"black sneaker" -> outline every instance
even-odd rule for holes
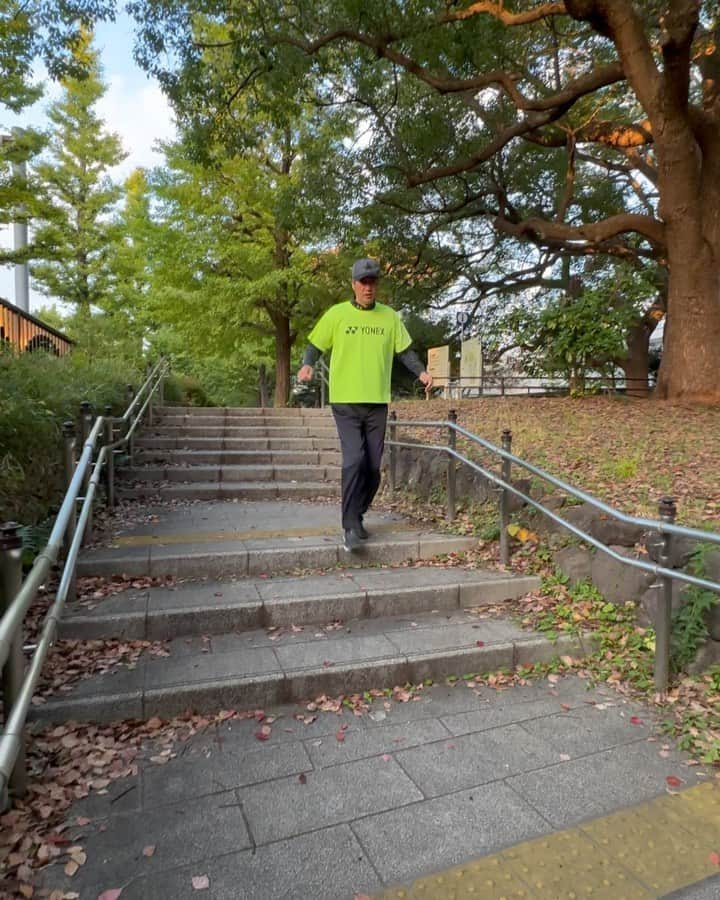
[[[354,529],[361,540],[367,540],[370,536],[367,530],[365,529],[362,518],[361,519],[357,527]]]
[[[361,539],[356,529],[344,529],[343,547],[348,552],[352,552],[358,549],[361,543]]]

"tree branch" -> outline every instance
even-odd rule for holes
[[[671,101],[674,115],[686,116],[689,91],[690,67],[690,55],[694,33],[698,25],[700,0],[671,0],[666,15],[661,18],[661,44],[665,67],[664,72],[665,102]]]
[[[655,244],[663,244],[665,240],[663,223],[649,216],[633,213],[623,213],[598,222],[574,226],[535,218],[513,223],[502,217],[497,217],[494,224],[505,233],[521,238],[536,236],[544,241],[587,242],[597,245],[623,234],[632,233],[639,233]]]
[[[464,20],[482,14],[490,15],[509,27],[532,23],[553,16],[566,14],[565,2],[546,2],[533,9],[518,13],[513,13],[505,9],[502,0],[479,0],[463,10],[445,13],[439,17],[439,21],[444,23]]]

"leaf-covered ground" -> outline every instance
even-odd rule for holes
[[[627,513],[656,518],[658,500],[667,494],[676,498],[679,524],[720,526],[720,409],[615,397],[581,398],[550,398],[496,397],[476,400],[405,402],[392,404],[400,419],[446,421],[448,409],[456,409],[459,425],[500,446],[502,429],[509,428],[513,436],[512,450],[516,455]],[[421,434],[443,444],[437,432],[423,430]],[[419,438],[418,428],[405,431],[406,436]]]

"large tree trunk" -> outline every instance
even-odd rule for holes
[[[624,373],[626,385],[626,395],[636,397],[647,397],[649,389],[648,385],[649,365],[649,333],[642,319],[629,329],[626,337],[627,345],[627,356],[617,360]]]
[[[665,328],[663,354],[660,368],[657,395],[661,398],[705,403],[720,404],[720,378],[718,374],[718,348],[720,344],[720,260],[710,252],[707,246],[696,245],[669,254],[670,277],[669,284],[668,311]]]
[[[258,374],[258,385],[259,405],[262,409],[269,405],[269,397],[267,371],[264,363],[259,365]]]
[[[275,361],[276,375],[274,401],[275,407],[286,407],[288,403],[290,386],[290,357],[292,342],[290,328],[290,320],[287,315],[276,312],[273,318],[275,326],[275,338],[276,352]]]
[[[695,158],[696,147],[685,148],[685,159],[679,154],[666,162],[660,212],[666,222],[669,280],[663,354],[660,368],[657,394],[660,398],[693,402],[720,404],[720,381],[717,362],[720,343],[720,140],[705,148],[706,154],[699,163]],[[687,178],[681,176],[691,170]]]

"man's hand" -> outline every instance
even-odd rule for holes
[[[423,371],[418,377],[422,384],[424,385],[426,393],[429,393],[432,387],[433,383],[433,379],[429,372]]]
[[[312,366],[306,364],[301,367],[298,373],[297,377],[300,382],[310,382],[312,379],[314,374],[314,370]]]

